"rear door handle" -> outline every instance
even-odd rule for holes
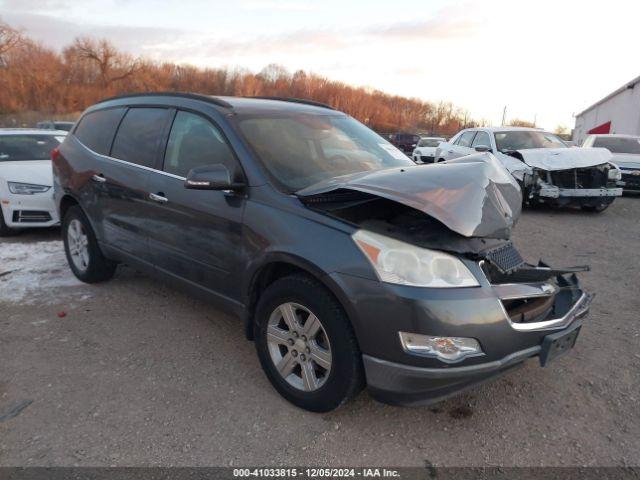
[[[168,198],[164,197],[161,193],[161,192],[158,194],[150,193],[149,195],[149,199],[156,202],[161,203],[166,203],[168,202]]]
[[[91,178],[92,180],[99,183],[103,183],[106,182],[106,178],[101,174],[93,174]]]

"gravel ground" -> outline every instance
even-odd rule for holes
[[[624,197],[602,214],[551,210],[525,211],[516,230],[515,242],[528,260],[544,259],[558,266],[589,264],[593,271],[582,275],[583,286],[598,293],[574,351],[543,369],[534,361],[495,382],[435,406],[415,408],[390,407],[373,401],[365,392],[348,405],[328,414],[311,414],[291,406],[272,389],[261,370],[252,343],[245,340],[238,320],[219,312],[207,304],[122,266],[113,281],[93,286],[77,283],[64,263],[56,229],[0,240],[0,271],[15,270],[0,278],[0,466],[288,465],[489,466],[640,465],[640,325],[638,315],[640,308],[640,198]]]

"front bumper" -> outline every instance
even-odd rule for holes
[[[485,383],[495,380],[506,373],[522,366],[525,361],[534,357],[540,357],[540,366],[547,366],[547,357],[543,356],[547,341],[558,333],[552,333],[542,339],[540,344],[513,353],[495,361],[460,367],[442,368],[423,368],[394,363],[363,354],[363,362],[370,394],[381,402],[395,405],[412,406],[428,405],[439,402]],[[570,326],[560,333],[570,335],[582,327],[581,322],[575,317]]]
[[[539,189],[538,194],[541,197],[556,199],[565,197],[574,198],[612,197],[618,197],[622,195],[622,188],[607,188],[585,189],[573,189],[561,188],[551,185],[544,185]]]
[[[31,195],[18,195],[8,192],[2,195],[0,199],[0,204],[4,220],[7,226],[11,228],[49,227],[59,224],[59,219],[53,198],[53,193],[51,190],[43,193]]]
[[[454,289],[424,289],[386,284],[361,278],[334,274],[333,278],[348,297],[348,309],[361,347],[368,388],[375,398],[386,403],[402,405],[421,405],[433,403],[493,379],[522,364],[525,360],[540,355],[546,339],[552,335],[560,335],[580,326],[580,319],[587,315],[592,297],[580,289],[575,274],[559,276],[551,288],[543,282],[491,285],[475,262],[464,263],[475,273],[481,287]],[[438,336],[475,338],[483,348],[483,355],[467,358],[455,364],[447,364],[437,359],[409,353],[403,350],[398,337],[399,331]],[[515,298],[536,298],[549,295],[552,308],[546,307],[544,312],[532,310],[527,319],[519,317],[512,303]]]

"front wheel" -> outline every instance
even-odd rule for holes
[[[598,203],[600,204],[592,205],[585,205],[581,206],[581,209],[585,211],[591,212],[600,213],[607,209],[609,207],[610,203]]]
[[[256,309],[255,338],[257,351],[262,367],[275,389],[290,402],[308,411],[323,412],[332,410],[355,396],[364,387],[364,376],[359,349],[349,321],[342,307],[331,293],[321,284],[309,276],[296,274],[278,280],[269,286],[261,296]]]
[[[69,208],[64,217],[62,227],[62,232],[64,247],[68,263],[75,276],[80,280],[87,283],[95,283],[108,280],[113,276],[116,268],[116,263],[104,257],[98,245],[96,237],[86,215],[78,205]]]

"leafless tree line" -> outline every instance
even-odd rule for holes
[[[416,131],[451,134],[464,127],[477,125],[468,114],[449,102],[434,103],[392,95],[374,89],[352,86],[300,70],[293,73],[278,65],[270,64],[257,74],[241,69],[203,68],[166,62],[154,62],[118,51],[109,41],[90,38],[78,38],[60,52],[49,49],[27,37],[9,25],[0,21],[0,114],[33,111],[54,115],[80,111],[103,98],[127,92],[184,91],[216,95],[255,96],[278,96],[310,99],[330,105],[349,114],[378,131]]]

